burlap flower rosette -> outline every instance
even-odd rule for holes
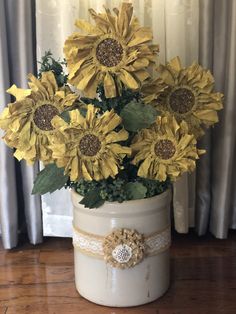
[[[129,268],[133,267],[139,263],[143,260],[145,251],[144,236],[136,231],[129,229],[117,229],[105,237],[103,244],[104,258],[108,264],[109,264],[113,267],[122,269]]]

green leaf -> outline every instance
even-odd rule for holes
[[[39,172],[34,182],[34,186],[32,192],[32,194],[44,194],[48,192],[52,193],[53,192],[64,187],[69,177],[66,175],[64,175],[64,168],[59,168],[54,164],[48,164],[43,170]]]
[[[38,61],[38,62],[40,65],[38,76],[40,79],[41,77],[43,72],[50,71],[54,72],[55,78],[59,87],[63,86],[67,81],[67,76],[64,72],[63,67],[65,65],[65,61],[63,59],[63,61],[59,59],[57,60],[54,59],[52,54],[50,50],[48,51],[46,51],[44,56],[40,59],[43,61]]]
[[[133,132],[149,127],[150,125],[154,123],[158,114],[157,112],[152,106],[141,103],[140,102],[132,101],[127,105],[123,108],[120,114],[124,126],[126,130]]]
[[[81,115],[84,117],[86,117],[87,112],[87,108],[80,108],[79,110]]]
[[[125,188],[127,195],[128,199],[130,200],[141,199],[145,198],[147,192],[147,188],[141,183],[137,182],[130,182],[126,184]]]
[[[60,116],[66,123],[69,123],[70,122],[70,118],[69,111],[65,111],[61,113]]]
[[[88,191],[84,197],[80,202],[80,204],[84,205],[86,207],[91,209],[93,208],[97,208],[103,205],[105,201],[106,200],[103,200],[100,194],[100,189],[96,188],[92,188],[89,192]]]

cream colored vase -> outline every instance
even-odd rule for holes
[[[80,204],[81,197],[72,190],[72,198],[74,210],[73,215],[74,233],[73,237],[75,264],[75,277],[76,287],[81,296],[97,304],[115,307],[124,307],[135,306],[148,303],[160,297],[167,291],[169,284],[169,257],[170,235],[170,216],[169,212],[170,202],[170,190],[159,195],[148,199],[128,201],[122,203],[112,202],[107,202],[98,209],[89,209]]]

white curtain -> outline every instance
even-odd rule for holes
[[[160,49],[159,62],[163,63],[178,55],[181,59],[184,65],[189,65],[193,61],[198,59],[199,0],[133,0],[134,10],[134,14],[139,17],[140,23],[153,29],[154,37],[154,42],[160,44]],[[36,7],[37,35],[37,58],[40,59],[44,52],[50,49],[56,58],[63,58],[63,44],[67,36],[75,30],[74,22],[77,18],[81,18],[91,20],[88,14],[88,9],[91,7],[96,10],[103,10],[104,5],[110,8],[118,7],[121,1],[111,0],[36,0]],[[71,221],[72,211],[69,192],[65,190],[61,190],[51,195],[46,195],[42,196],[44,235],[49,236],[71,236]],[[178,232],[187,232],[189,227],[194,225],[195,181],[195,174],[183,176],[174,186],[174,207],[175,227]]]

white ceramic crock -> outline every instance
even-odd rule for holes
[[[163,295],[167,291],[169,284],[169,248],[167,247],[159,253],[153,256],[146,257],[138,264],[131,268],[123,269],[115,268],[106,263],[104,259],[97,258],[88,254],[75,247],[74,251],[75,275],[75,279],[76,287],[81,296],[95,303],[102,305],[116,307],[126,307],[135,306],[151,302]],[[160,195],[147,199],[128,201],[122,203],[112,202],[107,202],[98,209],[89,209],[80,204],[81,197],[76,192],[72,191],[72,200],[74,209],[73,214],[73,223],[76,230],[81,230],[86,233],[105,237],[113,231],[119,228],[125,228],[134,229],[142,234],[147,235],[164,230],[170,225],[170,215],[169,211],[170,203],[170,191],[168,190]]]

